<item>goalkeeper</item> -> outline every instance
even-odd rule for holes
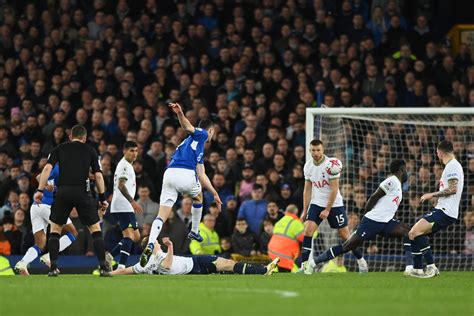
[[[401,238],[407,236],[408,232],[408,226],[394,218],[402,199],[402,183],[408,179],[405,162],[402,160],[393,160],[390,165],[390,171],[392,175],[383,181],[367,202],[365,208],[366,212],[355,232],[344,243],[330,248],[320,255],[314,258],[315,264],[319,264],[330,260],[342,254],[355,249],[363,244],[363,242],[374,238],[379,235],[389,238]]]

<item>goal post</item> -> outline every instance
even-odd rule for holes
[[[392,159],[405,159],[410,179],[403,186],[403,200],[396,217],[411,226],[434,206],[434,201],[421,204],[418,199],[425,193],[436,191],[443,168],[436,155],[436,145],[441,139],[453,141],[456,157],[463,166],[465,180],[458,222],[449,228],[430,237],[436,263],[444,270],[467,271],[474,271],[474,242],[471,237],[474,220],[474,108],[326,108],[323,104],[322,108],[306,108],[306,160],[312,159],[309,153],[309,145],[312,139],[322,139],[326,155],[339,158],[344,166],[341,178],[340,187],[348,214],[350,231],[355,229],[364,212],[363,208],[367,199],[377,188],[379,184],[388,174],[387,169]],[[385,239],[378,237],[374,241],[366,242],[362,249],[372,271],[389,271],[402,269],[404,265],[403,241],[398,239]],[[323,223],[320,228],[321,237],[318,246],[321,250],[339,242],[336,232]],[[351,255],[345,255],[345,265],[352,269],[356,268]]]

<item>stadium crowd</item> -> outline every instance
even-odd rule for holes
[[[430,7],[419,7],[413,14],[404,14],[407,7],[395,0],[330,0],[192,1],[150,0],[144,1],[60,0],[56,1],[19,1],[14,6],[2,5],[0,12],[0,254],[22,254],[33,243],[29,215],[36,179],[52,149],[67,140],[69,130],[75,123],[87,126],[90,143],[99,152],[108,195],[112,194],[114,169],[121,157],[123,142],[131,139],[139,144],[139,159],[133,164],[137,177],[137,200],[145,212],[137,217],[142,235],[146,235],[157,212],[163,173],[176,147],[186,135],[166,105],[170,102],[180,102],[194,126],[201,119],[213,117],[219,127],[213,142],[206,149],[206,169],[224,204],[222,212],[218,212],[211,193],[205,192],[205,214],[200,229],[209,232],[219,244],[190,244],[186,237],[191,217],[191,198],[182,198],[171,219],[165,223],[162,235],[172,237],[176,253],[239,253],[245,256],[266,253],[273,226],[291,203],[301,209],[303,200],[305,149],[305,132],[305,109],[323,104],[329,107],[419,107],[474,106],[474,49],[462,44],[458,55],[453,55],[444,34],[438,34]],[[397,125],[385,125],[389,130],[374,124],[361,131],[351,159],[352,169],[346,173],[341,189],[345,199],[351,228],[356,226],[363,211],[365,201],[384,177],[391,158],[400,151],[408,162],[411,174],[400,216],[413,221],[427,209],[419,205],[419,194],[435,190],[441,166],[437,163],[434,148],[440,138],[451,138],[467,176],[460,220],[452,232],[455,243],[434,244],[447,252],[474,253],[474,146],[472,129],[460,127],[408,131]],[[78,240],[64,253],[92,255],[92,243],[88,232],[73,210],[71,217],[79,232]],[[106,213],[103,222],[107,249],[112,248],[122,236],[114,218]],[[366,250],[373,253],[384,252],[375,242]],[[400,135],[399,139],[387,139],[388,135]]]

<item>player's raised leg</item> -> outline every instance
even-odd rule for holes
[[[158,237],[162,229],[164,223],[169,217],[172,211],[172,206],[164,205],[160,203],[159,211],[157,216],[153,222],[150,230],[149,241],[140,258],[140,264],[143,268],[146,265],[150,257],[153,252],[154,246],[154,242]],[[163,196],[163,191],[162,194]]]
[[[203,206],[202,201],[203,203],[203,199],[202,192],[200,192],[197,196],[193,198],[193,202],[191,212],[191,217],[192,221],[191,230],[188,235],[188,239],[193,239],[199,242],[202,242],[203,240],[202,236],[199,233],[199,225],[201,221]]]
[[[368,266],[366,261],[363,257],[363,255],[361,251],[356,247],[350,249],[355,257],[356,257],[359,270],[360,273],[367,273],[368,271]],[[340,237],[343,241],[344,242],[350,238],[350,234],[349,230],[347,226],[344,227],[338,230],[338,233]],[[354,242],[350,245],[353,247]]]

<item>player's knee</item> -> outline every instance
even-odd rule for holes
[[[313,236],[313,235],[317,229],[317,224],[312,221],[306,221],[304,224],[304,232],[305,236]]]
[[[413,240],[421,234],[415,229],[413,228],[408,232],[408,236],[410,240]]]
[[[347,227],[346,227],[342,229],[337,230],[340,237],[342,240],[346,240],[348,239],[350,235],[349,231]]]
[[[193,202],[193,203],[197,203],[201,204],[203,199],[202,198],[202,194],[198,194],[198,195],[192,198]]]
[[[138,242],[140,239],[140,235],[138,229],[136,230],[134,230],[131,236],[132,241],[134,242]]]

